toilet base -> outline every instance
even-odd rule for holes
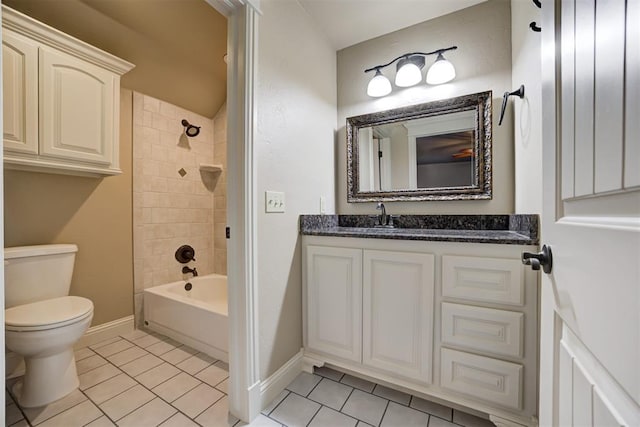
[[[27,408],[44,406],[67,395],[78,388],[79,384],[73,347],[62,352],[45,357],[31,358],[25,357],[25,374],[22,381],[13,386],[13,393],[17,398],[20,406]]]

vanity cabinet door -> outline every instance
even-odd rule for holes
[[[36,43],[5,28],[2,38],[3,114],[3,138],[5,151],[10,152],[31,154],[38,155],[38,149],[38,47]]]
[[[365,250],[364,255],[363,284],[363,364],[390,374],[407,378],[414,382],[429,384],[432,380],[432,355],[434,292],[434,256],[430,254]]]
[[[119,78],[109,71],[52,48],[42,46],[40,50],[40,111],[41,129],[40,154],[49,157],[82,161],[107,166],[111,165],[114,159],[114,123],[115,117],[114,102],[117,98],[115,91],[119,85]]]
[[[316,246],[306,246],[306,286],[305,347],[309,350],[357,362],[361,362],[362,306],[362,250],[358,249]]]

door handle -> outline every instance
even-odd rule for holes
[[[539,270],[542,265],[543,270],[546,274],[550,274],[552,270],[552,255],[551,246],[543,245],[541,252],[537,253],[523,252],[522,255],[522,263],[526,265],[530,265],[533,270]]]

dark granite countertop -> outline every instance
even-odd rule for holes
[[[483,243],[534,245],[538,245],[538,215],[405,215],[393,216],[394,227],[377,227],[377,215],[300,215],[300,234],[307,235],[407,240],[414,240]]]

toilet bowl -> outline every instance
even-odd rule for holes
[[[37,407],[46,405],[67,395],[78,387],[79,382],[76,370],[73,346],[89,327],[93,316],[93,304],[89,299],[68,295],[77,247],[73,245],[41,245],[31,247],[5,248],[5,296],[8,307],[5,311],[5,343],[7,348],[23,357],[25,361],[25,374],[22,380],[15,385],[13,391],[21,407]]]

